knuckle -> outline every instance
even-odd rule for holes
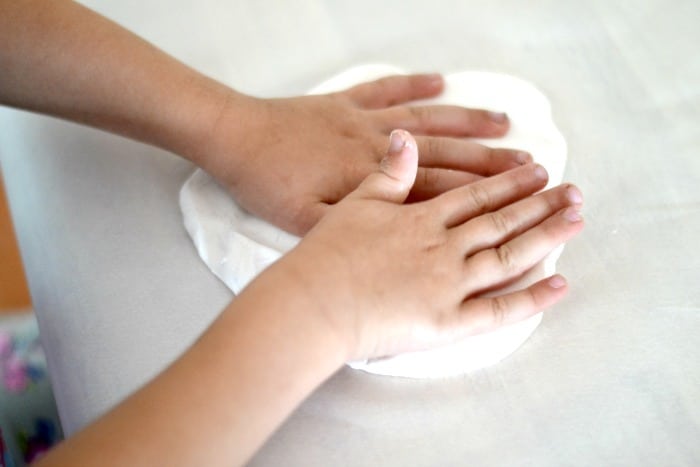
[[[477,183],[469,185],[467,192],[467,196],[469,197],[473,209],[477,214],[481,214],[488,211],[491,204],[491,197],[488,191],[486,190]]]
[[[495,250],[499,264],[502,270],[507,273],[515,273],[518,269],[516,259],[511,247],[507,244],[503,244]]]
[[[530,288],[525,289],[526,296],[529,303],[534,309],[539,309],[542,305],[542,301],[539,296],[535,292],[532,287],[528,287]]]
[[[498,168],[500,165],[501,153],[499,149],[495,149],[484,145],[479,144],[474,147],[474,154],[478,157],[481,162],[480,172],[484,175],[494,175],[499,172]]]
[[[422,184],[424,189],[431,189],[439,184],[439,172],[433,170],[427,169],[422,171]]]
[[[481,145],[481,149],[483,152],[485,160],[489,163],[492,164],[498,161],[502,152],[499,149],[493,148],[483,145]]]
[[[538,199],[541,199],[543,204],[546,208],[549,213],[557,211],[562,204],[565,203],[565,196],[566,196],[561,188],[558,187],[554,190],[550,190],[542,193],[538,195]]]
[[[495,327],[499,327],[505,323],[508,312],[508,306],[507,302],[504,297],[495,297],[490,300],[490,309],[491,313],[492,321]]]
[[[424,127],[430,122],[431,118],[432,111],[430,107],[414,106],[408,106],[407,108],[411,117],[415,120],[417,126]]]
[[[406,78],[402,76],[387,76],[389,77],[382,78],[377,81],[378,86],[377,88],[378,92],[384,99],[384,106],[391,107],[400,104],[403,100],[403,96],[409,91],[410,87]]]
[[[437,155],[443,152],[443,144],[439,138],[428,137],[424,140],[425,144],[425,148],[424,155]]]
[[[501,211],[496,211],[489,214],[487,218],[489,219],[493,228],[497,233],[505,235],[511,232],[514,228],[514,223],[510,217]]]

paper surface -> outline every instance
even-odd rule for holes
[[[186,229],[190,235],[200,256],[215,275],[237,294],[259,273],[297,243],[299,239],[246,212],[205,172],[198,170],[184,184],[180,193],[180,204]],[[438,98],[422,101],[420,105],[437,103],[475,107],[507,112],[511,123],[510,131],[503,138],[474,140],[489,146],[518,148],[528,151],[550,174],[548,187],[560,183],[566,160],[566,142],[552,120],[549,100],[530,83],[508,75],[476,71],[466,71],[446,76],[446,89]],[[466,373],[498,362],[521,346],[541,322],[541,313],[528,319],[493,332],[467,338],[455,344],[427,351],[407,353],[389,358],[349,363],[351,367],[377,374],[421,378],[445,377]],[[340,90],[359,83],[403,71],[387,65],[368,65],[351,69],[323,83],[310,92],[316,94]],[[517,282],[497,292],[523,288],[544,277],[553,274],[556,260],[561,252],[559,248]]]

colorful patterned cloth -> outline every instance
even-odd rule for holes
[[[0,319],[0,467],[22,467],[37,459],[62,437],[55,404],[46,369],[46,360],[39,341],[39,335],[36,322],[32,314],[24,314],[17,317],[5,318]]]

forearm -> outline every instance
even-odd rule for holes
[[[286,272],[277,270],[262,276],[263,284],[254,284],[233,302],[188,352],[161,375],[100,420],[58,447],[39,465],[236,465],[244,463],[297,406],[305,398],[343,363],[345,351],[316,312],[299,299],[303,296]],[[272,285],[283,284],[279,293],[270,294]]]
[[[56,116],[134,138],[169,150],[200,163],[199,159],[206,150],[206,143],[227,100],[248,100],[244,96],[186,66],[118,25],[75,2],[66,0],[0,0],[0,104],[7,105]]]

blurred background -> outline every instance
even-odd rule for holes
[[[62,437],[52,390],[46,369],[46,361],[39,337],[37,323],[32,309],[30,296],[6,198],[3,176],[0,169],[0,467],[22,467],[36,459]]]
[[[12,225],[5,193],[4,182],[0,170],[0,312],[3,317],[9,314],[28,313],[32,307],[27,286],[14,232]]]

